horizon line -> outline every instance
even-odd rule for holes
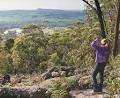
[[[0,9],[0,11],[12,11],[19,10],[17,11],[27,10],[25,11],[29,10],[27,11],[34,10],[41,10],[39,9],[43,10],[41,9],[46,10],[56,10],[69,11],[82,11],[86,9],[59,9],[55,8],[57,9],[53,8],[34,8],[32,9]]]

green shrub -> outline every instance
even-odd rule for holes
[[[116,58],[112,57],[110,59],[111,62],[110,62],[113,68],[115,69],[120,68],[120,54],[119,54],[115,57]]]
[[[69,95],[67,91],[62,89],[57,89],[59,90],[54,90],[52,93],[50,98],[69,98]]]
[[[118,79],[111,79],[111,78],[107,80],[107,90],[111,96],[116,95],[114,94],[120,93],[120,80]]]
[[[50,98],[70,98],[69,93],[68,92],[73,89],[77,86],[78,86],[77,83],[78,85],[77,80],[75,77],[71,77],[69,78],[61,78],[58,80],[56,80],[52,81],[52,85],[53,84],[51,88],[49,89],[49,93],[50,95],[51,93]]]
[[[12,73],[12,69],[13,71],[12,67],[13,69],[12,62],[10,55],[8,54],[4,51],[2,52],[0,52],[0,74],[5,75],[3,74],[8,74]]]
[[[49,62],[53,63],[53,65],[57,65],[58,64],[60,59],[57,53],[54,53],[51,55],[50,56]]]
[[[79,84],[79,88],[82,89],[90,89],[92,86],[92,80],[90,76],[88,76],[80,78],[78,82]]]
[[[50,98],[68,98],[68,93],[66,89],[62,84],[61,80],[57,80],[59,81],[53,81],[53,85],[54,83],[53,88],[52,86],[50,93],[51,91],[51,94]]]
[[[77,78],[73,77],[68,77],[70,78],[66,78],[65,82],[66,80],[66,89],[69,91],[78,87],[78,82]]]

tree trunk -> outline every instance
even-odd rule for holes
[[[114,58],[117,54],[118,50],[118,45],[119,33],[119,28],[120,16],[120,1],[119,3],[118,12],[116,21],[115,32],[115,36],[114,43],[113,54]]]
[[[99,4],[98,0],[95,0],[95,4],[97,9],[97,13],[100,25],[101,29],[101,31],[102,35],[100,35],[104,38],[106,38],[105,27],[104,23],[103,14],[101,10],[100,3]]]
[[[91,5],[87,0],[81,0],[84,2],[88,5],[97,13],[100,25],[101,31],[101,36],[104,38],[106,38],[106,31],[105,33],[106,30],[104,22],[105,22],[104,19],[103,14],[101,10],[100,4],[98,0],[94,0],[95,2],[96,8]]]

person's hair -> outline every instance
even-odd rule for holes
[[[101,44],[104,45],[108,44],[108,40],[104,38],[104,39],[101,40]]]

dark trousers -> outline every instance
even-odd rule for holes
[[[93,79],[93,88],[94,92],[102,92],[103,85],[104,77],[104,71],[106,64],[106,62],[102,62],[104,63],[97,63],[97,64],[93,73],[93,77],[92,75]],[[98,84],[97,78],[96,78],[98,74],[99,72],[99,78],[100,82]]]

